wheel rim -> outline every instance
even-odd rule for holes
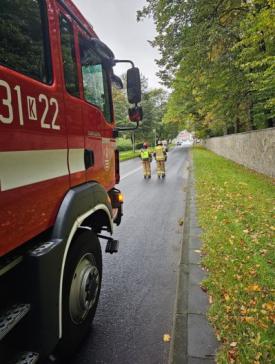
[[[93,254],[90,253],[83,256],[76,266],[71,284],[69,299],[69,309],[71,318],[74,323],[79,324],[83,321],[94,304],[96,300],[100,282],[100,277],[99,272],[97,268]]]

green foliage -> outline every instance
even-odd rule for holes
[[[133,137],[133,133],[125,132],[121,132],[120,134],[124,139],[128,139],[127,146],[131,140],[132,144],[134,140],[137,148],[145,141],[151,145],[154,145],[156,139],[170,139],[175,137],[178,131],[178,125],[173,125],[171,126],[163,123],[163,117],[166,110],[168,95],[166,91],[160,88],[156,89],[148,89],[147,79],[143,76],[141,77],[142,91],[142,100],[141,105],[143,109],[143,120],[139,128],[134,133],[134,138]],[[131,126],[135,125],[128,120],[128,109],[130,106],[127,101],[125,90],[118,90],[113,87],[113,95],[115,118],[117,126]],[[121,150],[126,150],[124,146],[120,145]],[[125,74],[121,78],[125,81]]]
[[[131,151],[122,151],[120,154],[120,161],[128,160],[131,159],[139,157],[139,151],[133,152],[135,151],[129,150]]]
[[[128,151],[132,149],[132,144],[130,139],[128,138],[129,139],[123,138],[118,138],[116,139],[117,143],[117,146],[119,151]]]
[[[274,363],[275,356],[274,347],[274,341],[275,303],[274,299],[275,281],[274,266],[275,262],[274,247],[274,185],[271,178],[260,175],[202,148],[195,148],[193,152],[195,167],[199,222],[203,230],[203,247],[202,251],[203,263],[209,274],[203,285],[209,296],[211,304],[209,315],[211,321],[215,328],[217,336],[221,343],[217,357],[217,363]]]
[[[150,145],[154,145],[155,141],[155,138],[159,138],[164,139],[166,135],[162,119],[165,111],[167,99],[167,93],[162,89],[154,89],[150,90],[144,90],[141,106],[142,104],[144,115],[142,125],[139,130],[136,131],[137,140],[142,141],[147,141]]]
[[[178,124],[185,128],[195,130],[199,137],[218,135],[261,128],[274,125],[275,115],[275,83],[274,79],[275,57],[275,44],[274,40],[275,28],[275,4],[273,0],[219,0],[191,0],[181,1],[159,0],[147,0],[147,5],[137,14],[138,20],[146,16],[152,16],[155,22],[158,34],[152,44],[160,49],[161,57],[157,64],[162,68],[159,74],[164,83],[171,87],[173,91],[169,99],[164,119],[166,123]]]
[[[114,113],[117,127],[118,126],[120,126],[125,125],[129,123],[128,116],[128,104],[126,96],[124,90],[119,90],[114,87],[113,86],[112,91],[114,109]]]

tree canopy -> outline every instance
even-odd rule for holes
[[[177,126],[171,127],[163,123],[163,117],[166,110],[168,94],[163,88],[148,89],[148,83],[145,76],[141,76],[142,92],[142,98],[141,105],[143,109],[143,120],[139,128],[135,132],[135,138],[137,143],[140,144],[145,141],[154,146],[155,139],[169,139],[175,136],[177,132]],[[125,90],[118,90],[114,88],[113,90],[114,110],[117,127],[125,125],[129,126],[134,124],[129,122],[128,117],[128,104]],[[129,131],[121,134],[125,138],[129,138]],[[125,81],[125,74],[120,78]]]
[[[275,28],[275,2],[270,0],[200,0],[147,0],[147,5],[137,13],[138,21],[147,16],[152,16],[156,24],[157,36],[151,43],[160,50],[161,58],[157,62],[160,68],[159,75],[164,84],[171,87],[173,91],[169,99],[164,119],[167,123],[182,124],[196,131],[198,136],[218,135],[273,126],[275,118],[275,83],[274,79],[275,57],[275,44],[274,40]]]

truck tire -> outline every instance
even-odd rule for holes
[[[87,333],[94,318],[98,302],[101,285],[102,273],[102,256],[100,243],[98,238],[91,230],[82,230],[74,239],[69,250],[64,272],[63,289],[63,311],[62,315],[63,321],[62,329],[63,335],[57,349],[57,359],[63,359],[69,357],[79,345]]]

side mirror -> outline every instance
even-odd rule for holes
[[[127,70],[127,91],[128,99],[129,103],[136,104],[140,102],[141,100],[141,88],[140,73],[138,68],[137,67],[133,67]]]
[[[138,106],[136,106],[128,109],[128,113],[130,121],[134,122],[138,122],[137,123],[141,121],[143,117],[143,112],[142,107]]]
[[[114,85],[117,89],[123,89],[123,83],[121,79],[117,75],[113,74],[111,76],[111,80]]]

